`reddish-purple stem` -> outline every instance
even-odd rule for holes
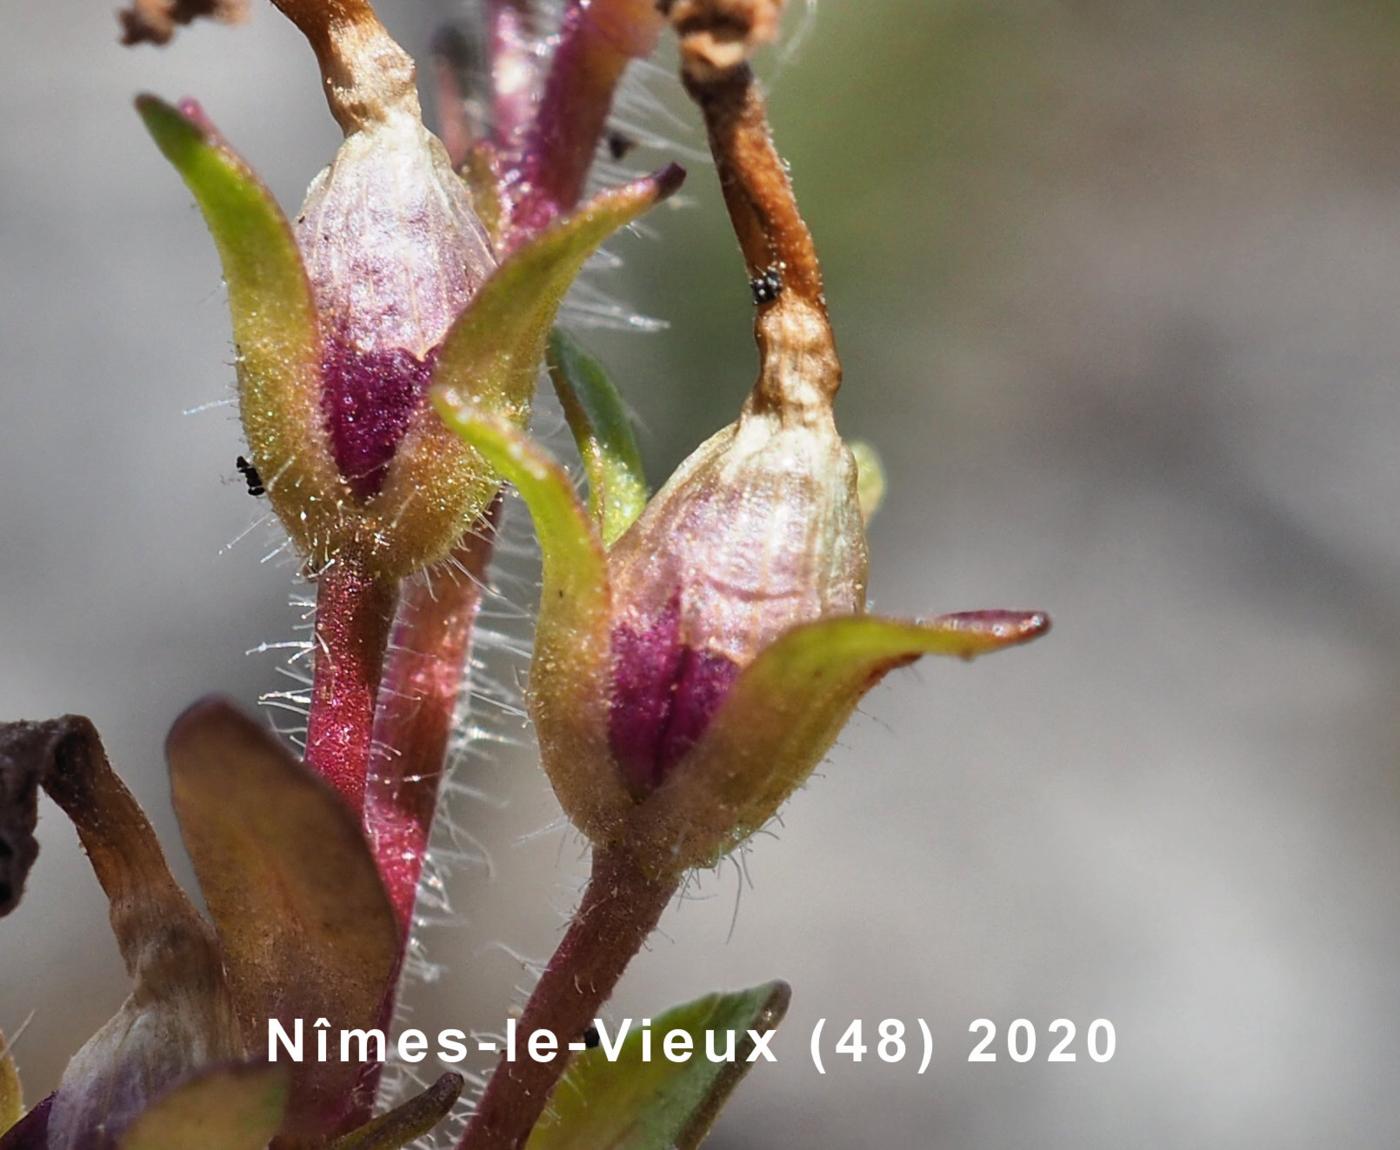
[[[473,627],[480,604],[485,571],[491,559],[500,505],[499,497],[447,560],[406,585],[384,668],[374,729],[374,765],[367,782],[363,818],[371,850],[400,926],[399,964],[381,1008],[379,1026],[392,1026],[400,972],[410,938],[415,901],[435,815],[457,703],[469,664]],[[365,1096],[374,1097],[383,1065],[366,1065],[360,1082]]]
[[[486,569],[492,554],[499,499],[448,560],[408,585],[395,625],[383,677],[374,729],[375,759],[366,792],[364,823],[373,853],[406,940],[435,812],[457,702],[467,671],[474,622],[479,608]]]
[[[362,810],[377,862],[407,942],[458,693],[464,675],[479,598],[478,584],[492,553],[485,533],[464,540],[457,554],[474,578],[436,581],[436,598],[421,581],[408,590],[386,661],[395,593],[371,583],[340,561],[327,570],[318,589],[318,651],[307,759]],[[528,4],[522,0],[488,0],[495,144],[514,159],[503,192],[509,218],[506,248],[538,232],[578,203],[619,83],[628,62],[651,53],[663,23],[653,0],[571,0],[537,110]],[[600,855],[581,908],[525,1013],[543,1026],[583,1032],[659,919],[676,883],[650,883],[631,865]],[[553,1067],[494,1076],[472,1129],[483,1146],[522,1146],[564,1064]],[[470,146],[470,119],[458,114],[461,95],[448,59],[438,67],[439,98],[451,120],[446,131],[454,161],[460,163]],[[371,745],[379,747],[380,765],[366,790]],[[392,1014],[392,992],[385,1001],[385,1020]],[[379,1067],[365,1067],[369,1079],[377,1078]]]
[[[341,793],[353,810],[362,811],[370,757],[376,701],[398,588],[370,575],[360,557],[347,551],[317,575],[313,682],[305,761]]]
[[[621,850],[595,850],[590,880],[565,936],[542,975],[518,1024],[522,1045],[537,1030],[553,1033],[562,1051],[583,1038],[629,964],[654,929],[678,886],[678,877],[652,879],[632,857]],[[458,1150],[520,1150],[546,1107],[550,1093],[567,1068],[568,1056],[563,1055],[547,1063],[527,1057],[499,1063],[458,1146]]]
[[[518,169],[507,192],[513,242],[537,233],[578,202],[609,114],[616,89],[628,63],[651,53],[664,23],[653,0],[596,0],[586,5],[574,0],[566,12],[536,115],[525,136]]]
[[[494,144],[503,154],[515,154],[533,113],[538,69],[537,29],[527,0],[486,0],[486,20],[492,83],[492,135]]]

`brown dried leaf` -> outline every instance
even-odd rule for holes
[[[188,24],[199,18],[208,18],[224,23],[237,23],[247,18],[248,0],[134,0],[129,7],[118,12],[118,17],[122,27],[122,44],[129,46],[144,43],[163,45],[171,39],[177,26]]]
[[[175,723],[167,743],[175,809],[218,934],[234,999],[254,1046],[265,1043],[270,1018],[280,1020],[291,1035],[300,1019],[310,1051],[317,1019],[326,1019],[332,1031],[375,1026],[397,964],[399,931],[356,815],[331,788],[296,761],[272,735],[223,700],[207,700],[190,709]],[[292,1093],[283,1134],[310,1138],[333,1132],[344,1119],[360,1068],[354,1061],[337,1061],[338,1042],[331,1042],[329,1062],[310,1057],[292,1067]],[[362,1108],[371,1100],[356,1098],[353,1107]]]
[[[45,760],[32,753],[32,724],[6,724],[0,727],[0,918],[12,911],[19,904],[27,874],[38,854],[38,846],[33,834],[37,818],[37,794]]]
[[[92,1145],[95,1130],[113,1137],[126,1127],[155,1095],[207,1063],[237,1057],[242,1049],[213,933],[170,874],[153,829],[133,797],[112,770],[93,725],[83,717],[70,716],[42,723],[9,724],[0,734],[0,745],[9,761],[25,763],[74,824],[95,873],[109,899],[111,925],[134,988],[120,1010],[70,1061],[48,1117],[48,1150]]]

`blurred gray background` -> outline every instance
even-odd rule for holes
[[[882,450],[891,488],[872,535],[875,606],[899,614],[994,606],[1049,608],[1057,629],[1043,644],[974,665],[924,663],[873,693],[828,765],[747,858],[751,887],[729,867],[670,915],[618,994],[616,1014],[643,1015],[717,987],[787,977],[796,990],[779,1057],[747,1080],[713,1138],[715,1148],[1380,1147],[1400,1140],[1400,512],[1400,51],[1400,7],[1357,0],[827,1],[788,60],[769,59],[774,121],[824,256],[847,376],[842,426]],[[279,685],[271,662],[242,652],[291,635],[290,573],[265,530],[224,551],[258,513],[232,466],[242,442],[230,407],[182,414],[231,394],[230,336],[214,253],[187,194],[144,135],[128,101],[137,90],[195,95],[290,207],[337,142],[307,49],[266,4],[243,29],[193,28],[164,51],[118,49],[109,3],[3,4],[0,82],[0,711],[8,718],[87,712],[177,855],[159,748],[166,725],[196,694],[218,689],[249,703]],[[638,409],[654,477],[735,413],[754,373],[747,292],[710,170],[693,164],[688,207],[653,217],[655,239],[618,242],[626,266],[593,282],[671,323],[666,334],[585,333]],[[497,803],[458,800],[454,817],[487,847],[496,868],[462,867],[451,884],[457,919],[425,938],[443,976],[409,994],[419,1022],[497,1028],[528,977],[517,957],[546,958],[584,872],[577,841],[546,828],[558,813],[528,753],[465,769]],[[34,1099],[126,993],[103,902],[65,821],[45,807],[41,858],[22,909],[0,925],[0,1027],[28,1024],[17,1053]],[[939,1046],[930,1075],[872,1061],[818,1078],[805,1060],[806,1034],[819,1017],[928,1019]],[[968,1065],[969,1022],[1112,1021],[1119,1045],[1112,1063]],[[417,55],[439,24],[467,16],[455,3],[383,3],[384,18]],[[680,123],[649,114],[686,149],[701,145],[688,108],[666,96]],[[664,92],[674,50],[664,43],[650,87]]]

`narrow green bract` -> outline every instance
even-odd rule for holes
[[[0,1032],[0,1136],[23,1116],[22,1089],[16,1066],[11,1054],[9,1044],[3,1032]]]
[[[607,548],[638,518],[650,495],[626,406],[599,362],[584,351],[570,336],[556,328],[550,338],[547,360],[551,378],[580,453],[589,480],[589,509]]]

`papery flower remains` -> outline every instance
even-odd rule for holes
[[[736,33],[734,5],[677,4],[670,13],[682,37],[683,78],[704,112],[724,194],[747,262],[757,308],[758,378],[738,420],[697,448],[630,524],[612,519],[593,467],[595,514],[580,506],[567,475],[518,429],[450,385],[434,393],[446,420],[516,486],[533,513],[544,556],[544,579],[529,696],[546,771],[570,819],[599,847],[626,847],[657,875],[710,864],[764,824],[824,755],[858,701],[887,671],[931,652],[968,658],[1035,638],[1050,625],[1043,612],[967,612],[917,623],[866,614],[867,549],[857,461],[837,431],[831,404],[842,380],[814,247],[768,133],[763,105],[745,61],[747,49],[777,26],[770,5],[748,3],[747,35]],[[566,390],[596,390],[596,380],[575,386],[556,353]]]

